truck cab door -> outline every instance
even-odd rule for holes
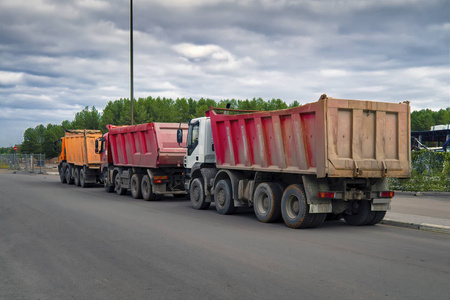
[[[215,163],[216,160],[215,155],[211,128],[210,119],[206,117],[201,117],[190,121],[189,126],[187,140],[187,154],[185,160],[185,168],[190,169],[197,163]]]
[[[200,120],[194,120],[189,123],[189,126],[187,140],[187,153],[185,163],[185,168],[191,169],[195,163],[201,161],[201,154],[202,156],[201,146],[200,129]]]

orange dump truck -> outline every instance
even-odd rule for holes
[[[101,182],[100,169],[101,164],[100,155],[95,153],[95,140],[103,136],[100,130],[65,130],[65,137],[62,137],[59,141],[61,145],[61,152],[58,158],[58,169],[60,176],[61,183],[73,184],[84,187],[91,183]]]

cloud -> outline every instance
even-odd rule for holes
[[[296,100],[302,103],[316,101],[323,92],[333,97],[396,102],[410,100],[413,109],[433,108],[438,109],[450,106],[450,49],[448,0],[419,0],[305,1],[283,0],[201,0],[195,1],[173,0],[134,0],[134,80],[135,97],[157,96],[226,99],[232,98],[241,99],[259,97],[266,99],[279,98],[289,102]],[[101,110],[109,101],[129,97],[129,1],[123,0],[17,0],[0,1],[0,126],[7,129],[0,132],[0,146],[21,142],[23,131],[28,127],[73,119],[75,113],[88,105]]]

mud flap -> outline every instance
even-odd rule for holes
[[[329,191],[329,187],[326,179],[318,179],[313,176],[309,176],[305,175],[302,177],[304,188],[306,194],[307,202],[309,205],[309,213],[332,213],[332,199],[321,199],[316,196],[319,191]]]

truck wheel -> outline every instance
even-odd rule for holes
[[[274,222],[281,218],[281,204],[282,190],[279,184],[272,182],[263,183],[259,184],[255,191],[254,196],[254,200],[253,205],[255,214],[258,220],[265,223]]]
[[[137,199],[142,198],[141,184],[142,178],[143,176],[140,174],[136,174],[136,173],[132,175],[131,180],[131,193],[133,198]]]
[[[114,187],[110,182],[108,176],[108,171],[105,171],[103,176],[104,184],[104,188],[107,193],[112,193],[114,191]]]
[[[141,186],[142,196],[144,200],[149,201],[153,201],[157,199],[157,195],[153,193],[149,176],[147,175],[148,174],[144,175],[141,182]]]
[[[386,214],[386,211],[376,211],[374,216],[372,220],[367,223],[367,225],[373,225],[377,224],[383,220]]]
[[[66,183],[65,173],[65,169],[64,165],[62,165],[59,167],[59,171],[60,181],[62,183]]]
[[[118,195],[125,195],[127,191],[128,190],[121,187],[120,172],[117,172],[115,178],[115,190]]]
[[[304,190],[302,186],[298,184],[292,184],[286,188],[283,194],[281,202],[281,210],[283,219],[286,225],[291,228],[306,228],[310,226],[314,218],[313,214],[310,214]]]
[[[79,183],[82,188],[83,188],[87,187],[86,180],[86,175],[84,169],[81,168],[79,172]]]
[[[352,211],[352,214],[344,214],[343,217],[347,224],[354,226],[358,226],[367,225],[373,218],[373,214],[371,214],[371,206],[369,201],[365,200],[361,200],[356,202],[355,201],[355,206]]]
[[[79,168],[75,168],[74,173],[74,185],[76,186],[80,186],[80,173]]]
[[[233,214],[235,210],[233,198],[232,200],[231,183],[232,182],[228,179],[221,179],[217,184],[215,188],[214,198],[215,204],[216,209],[218,213],[225,215],[229,214]]]
[[[65,168],[65,175],[66,183],[69,184],[73,184],[73,178],[71,176],[71,169],[69,165]]]
[[[209,208],[211,202],[206,202],[206,196],[205,198],[203,183],[202,178],[195,178],[192,182],[190,186],[189,193],[191,203],[193,207],[194,208],[198,210],[203,210]]]

